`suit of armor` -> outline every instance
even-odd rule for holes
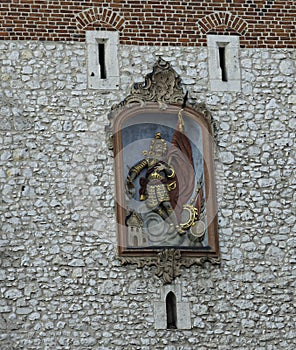
[[[164,140],[160,138],[160,134],[157,133],[152,141],[148,157],[140,161],[131,168],[130,169],[128,174],[126,183],[127,191],[130,197],[134,197],[136,195],[134,181],[145,169],[146,171],[145,176],[141,177],[139,182],[140,186],[139,195],[140,201],[145,201],[147,207],[161,216],[165,220],[171,217],[170,224],[175,226],[176,222],[172,206],[170,200],[170,192],[176,188],[176,178],[174,169],[162,160],[166,154],[166,144]]]

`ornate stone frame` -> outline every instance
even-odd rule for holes
[[[184,94],[180,85],[181,81],[170,65],[161,59],[154,66],[153,72],[146,76],[145,83],[134,85],[130,94],[124,101],[113,107],[109,117],[110,125],[107,129],[110,147],[114,150],[116,209],[118,233],[118,253],[120,261],[124,264],[133,263],[139,267],[155,265],[157,269],[156,275],[162,279],[164,283],[171,283],[173,279],[181,275],[180,266],[188,267],[194,264],[201,264],[207,261],[214,263],[220,263],[217,227],[216,193],[214,176],[213,137],[213,126],[209,117],[203,106],[193,108],[185,105]],[[126,241],[125,222],[126,217],[125,202],[125,188],[123,166],[123,158],[122,129],[125,122],[143,112],[163,114],[178,114],[183,103],[183,112],[189,118],[193,119],[202,129],[205,171],[204,170],[205,181],[208,230],[208,249],[170,248],[142,248],[138,249],[127,247]]]

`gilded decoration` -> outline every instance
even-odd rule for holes
[[[189,267],[194,264],[200,265],[205,262],[219,263],[219,258],[216,228],[215,192],[213,178],[212,136],[213,132],[208,113],[202,113],[202,106],[194,110],[187,107],[188,93],[184,94],[181,87],[181,80],[169,63],[160,58],[154,67],[152,72],[146,76],[144,83],[135,83],[130,93],[120,104],[113,107],[110,117],[110,126],[107,131],[114,151],[118,232],[118,244],[119,258],[122,264],[135,264],[139,267],[155,265],[157,269],[156,274],[165,283],[170,283],[181,274],[181,267]]]

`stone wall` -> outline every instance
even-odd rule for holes
[[[1,284],[0,315],[0,349],[147,349],[292,350],[296,342],[295,325],[295,187],[295,50],[281,49],[241,49],[242,92],[210,92],[208,86],[207,48],[201,47],[171,47],[119,46],[120,89],[107,92],[87,89],[85,43],[61,43],[1,41],[0,46],[1,76],[0,109],[0,180],[1,202],[0,279]],[[115,223],[113,157],[106,144],[105,128],[110,107],[124,98],[133,82],[141,81],[150,72],[159,55],[170,62],[182,79],[184,89],[188,90],[190,103],[205,103],[216,122],[216,155],[218,199],[219,235],[222,260],[221,266],[206,265],[182,270],[182,276],[174,283],[180,288],[183,302],[190,304],[192,330],[155,330],[154,302],[160,301],[162,285],[153,268],[138,269],[132,265],[121,267],[116,257],[116,230]]]

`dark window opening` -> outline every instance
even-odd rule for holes
[[[221,73],[222,81],[228,82],[227,78],[226,61],[225,51],[225,47],[219,47],[219,60],[221,71]]]
[[[107,77],[106,71],[105,58],[105,44],[103,43],[99,43],[98,46],[99,61],[100,77],[102,79],[106,79]]]
[[[166,303],[167,321],[167,329],[177,329],[177,319],[176,302],[176,298],[174,293],[173,292],[169,292],[166,298]]]

